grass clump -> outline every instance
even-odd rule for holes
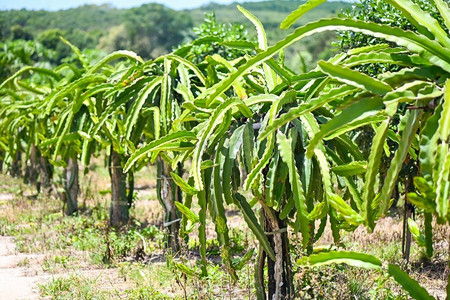
[[[73,274],[66,278],[62,277],[53,279],[46,284],[39,285],[40,295],[43,297],[50,297],[54,299],[110,299],[111,293],[107,291],[102,291],[97,288],[97,282],[98,278],[90,278],[75,274]]]

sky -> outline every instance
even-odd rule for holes
[[[119,8],[127,8],[139,6],[145,3],[154,2],[163,4],[173,9],[185,9],[198,7],[212,1],[210,0],[144,0],[0,0],[0,10],[19,9],[25,8],[31,10],[37,10],[41,9],[50,10],[55,10],[72,8],[80,6],[84,4],[102,4],[107,3]],[[233,0],[215,0],[212,2],[223,4],[228,4],[234,2],[243,2],[245,1]],[[258,1],[256,0],[245,0],[248,1]]]

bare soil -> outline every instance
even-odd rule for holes
[[[87,253],[72,253],[86,263],[78,264],[76,269],[55,270],[51,272],[44,271],[42,266],[45,259],[52,253],[25,254],[17,252],[13,237],[0,237],[0,299],[39,299],[39,284],[44,284],[55,278],[62,277],[67,277],[73,274],[100,280],[99,286],[116,290],[120,292],[129,288],[131,283],[126,282],[126,278],[119,276],[116,268],[104,269],[91,265],[81,258]],[[399,261],[393,261],[405,269],[437,299],[445,299],[445,291],[449,270],[448,266],[450,231],[450,227],[435,224],[435,257],[428,261],[422,261],[418,257],[414,257],[409,266],[405,262]],[[369,233],[365,228],[361,227],[351,233],[343,234],[342,241],[349,250],[367,252],[380,257],[395,244],[401,243],[402,225],[400,218],[394,216],[381,219],[373,233]],[[155,185],[154,178],[139,178],[136,190],[139,199],[136,203],[135,209],[143,219],[139,219],[145,224],[155,225],[160,228],[163,220],[163,212],[156,198],[154,190]],[[247,227],[241,216],[235,211],[229,210],[227,214],[229,228],[244,233],[244,243],[246,247],[257,247]],[[143,260],[149,264],[165,264],[161,253],[155,253]],[[108,189],[108,182],[102,182],[100,178],[93,178],[92,193],[96,194],[98,189]],[[333,243],[331,231],[328,227],[318,245],[329,245]],[[0,193],[0,203],[14,200],[14,194]],[[215,238],[214,226],[209,222],[207,228],[208,238]],[[169,290],[165,290],[166,294],[175,294],[179,287],[175,285]],[[379,249],[379,253],[370,253],[374,249]],[[197,236],[193,234],[192,239],[196,240]]]
[[[44,283],[50,279],[52,275],[42,275],[32,269],[37,266],[21,266],[21,262],[27,261],[30,262],[38,262],[43,255],[39,254],[29,254],[17,253],[15,250],[15,244],[12,237],[0,237],[0,299],[37,299],[39,296],[37,285],[39,283]]]

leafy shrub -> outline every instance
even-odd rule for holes
[[[234,49],[223,45],[224,42],[245,41],[253,41],[248,35],[245,24],[235,23],[236,24],[224,23],[219,23],[217,20],[214,12],[206,13],[204,22],[193,29],[197,39],[197,44],[194,43],[192,50],[194,57],[194,61],[198,63],[203,61],[209,55],[217,54],[229,61],[253,52],[252,50],[238,49]]]

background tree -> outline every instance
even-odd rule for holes
[[[205,19],[203,23],[193,29],[196,39],[193,47],[191,51],[194,56],[194,59],[197,63],[202,61],[209,55],[217,54],[224,58],[224,59],[231,60],[241,57],[247,53],[249,54],[253,51],[252,46],[244,42],[254,42],[248,35],[245,25],[240,23],[231,24],[231,23],[219,23],[214,12],[205,13]],[[226,46],[227,43],[238,46],[238,42],[244,45],[244,48],[236,48],[234,49]],[[245,44],[249,47],[245,50]]]
[[[124,22],[130,43],[131,49],[144,58],[155,58],[171,51],[172,47],[180,43],[184,40],[186,32],[182,29],[186,30],[192,27],[192,21],[188,14],[176,12],[161,5],[157,4],[145,4],[137,8],[132,8],[124,14]]]

